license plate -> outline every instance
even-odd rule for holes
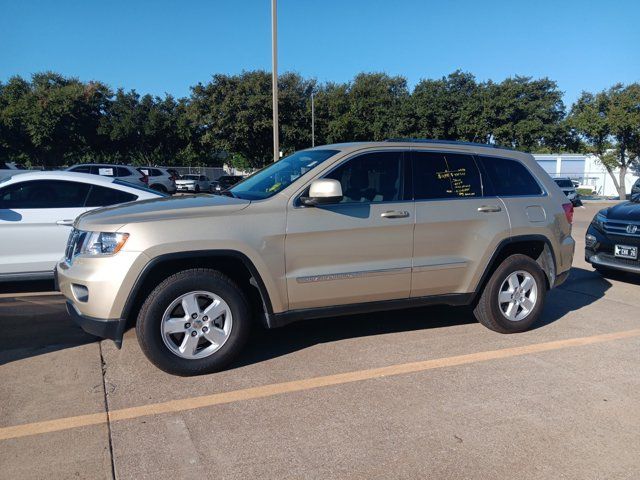
[[[617,257],[631,259],[637,259],[638,255],[638,248],[639,247],[635,246],[615,245],[614,254]]]

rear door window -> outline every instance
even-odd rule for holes
[[[103,176],[111,177],[115,177],[116,175],[116,168],[112,166],[93,166],[92,169],[92,173],[97,174]]]
[[[117,176],[120,177],[127,177],[132,175],[129,169],[122,167],[117,167]]]
[[[412,151],[412,158],[414,199],[418,200],[439,199],[452,199],[474,197],[481,197],[483,193],[480,173],[472,155],[453,153],[417,151]]]
[[[489,190],[487,195],[508,196],[531,196],[540,195],[544,192],[536,180],[530,172],[523,164],[518,161],[501,157],[479,156],[478,158],[488,178],[487,186]]]

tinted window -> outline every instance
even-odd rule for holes
[[[91,173],[109,177],[115,177],[116,175],[116,168],[112,166],[106,165],[102,165],[98,166],[92,166],[91,169]]]
[[[35,180],[8,186],[0,191],[0,209],[7,209],[65,208],[78,208],[83,207],[90,188],[90,184],[64,181],[40,180]]]
[[[87,207],[92,207],[107,206],[136,200],[138,196],[125,192],[110,188],[93,185],[86,204]]]
[[[122,167],[117,167],[117,176],[120,177],[124,177],[131,176],[131,173],[129,169]]]
[[[74,172],[81,173],[91,173],[90,167],[88,166],[78,166],[80,167],[75,167],[71,169],[70,170]]]
[[[343,194],[343,203],[360,202],[382,202],[402,200],[404,188],[403,164],[404,152],[379,152],[361,155],[348,161],[330,173],[325,177],[337,180],[341,183]]]
[[[517,161],[498,157],[479,157],[486,172],[491,185],[493,189],[493,194],[501,196],[509,196],[518,195],[522,196],[533,195],[538,195],[542,193],[542,189],[528,170],[524,165]]]
[[[143,173],[148,176],[153,177],[162,176],[163,174],[160,170],[152,168],[142,167],[144,168],[138,168],[137,170],[142,173]]]
[[[554,180],[557,185],[562,188],[572,188],[574,187],[573,183],[569,180],[565,180],[557,179],[555,180]]]
[[[483,196],[479,171],[472,156],[463,154],[430,152],[412,152],[413,164],[413,180],[414,196],[415,200],[428,199],[472,197]]]

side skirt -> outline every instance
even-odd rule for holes
[[[303,320],[341,316],[375,312],[405,309],[424,306],[439,305],[462,306],[471,304],[475,296],[475,293],[466,293],[462,294],[451,294],[393,300],[380,301],[325,307],[301,309],[288,311],[280,313],[275,313],[267,314],[267,326],[270,328],[282,327],[291,323]]]

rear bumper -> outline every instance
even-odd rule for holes
[[[66,308],[73,321],[86,332],[95,336],[113,340],[118,348],[121,348],[123,335],[126,325],[126,319],[118,319],[112,320],[98,319],[80,314],[71,301],[66,301]]]

